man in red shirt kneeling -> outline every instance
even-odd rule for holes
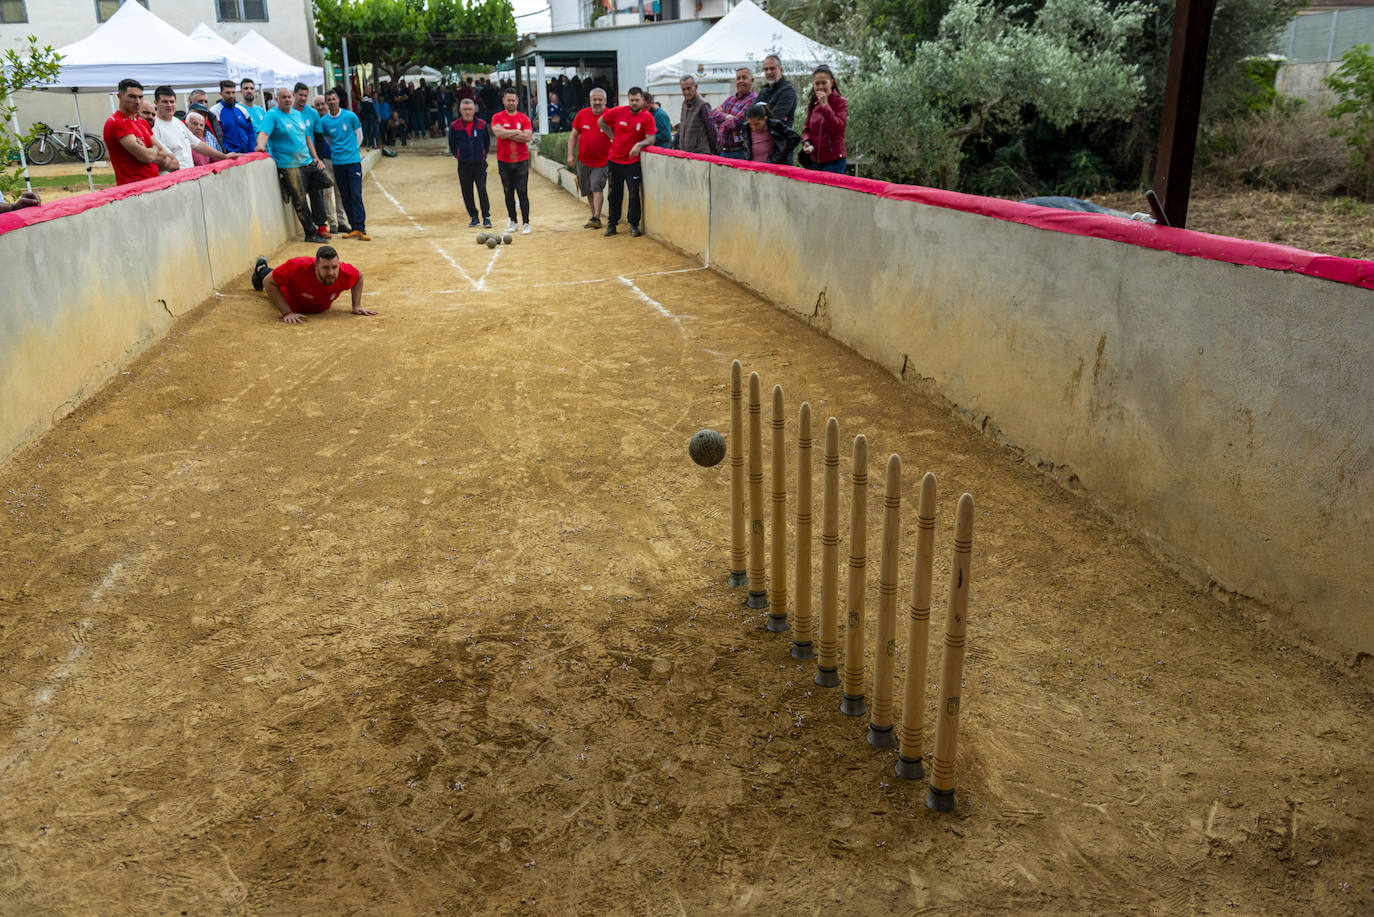
[[[376,315],[375,311],[362,308],[361,301],[363,286],[361,273],[351,264],[342,263],[335,249],[327,245],[319,248],[314,258],[306,256],[289,259],[274,269],[269,266],[266,258],[259,256],[253,270],[252,283],[255,290],[267,292],[268,297],[281,314],[282,322],[302,323],[306,314],[320,313],[330,309],[334,300],[345,291],[351,291],[351,313],[358,315]]]

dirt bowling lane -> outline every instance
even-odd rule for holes
[[[1137,540],[879,370],[723,279],[648,239],[600,238],[572,199],[533,178],[535,234],[492,252],[472,242],[449,161],[424,147],[384,162],[364,186],[374,243],[339,243],[365,274],[372,319],[336,312],[287,328],[249,287],[246,271],[53,431],[0,467],[0,913],[504,914],[911,913],[1363,914],[1374,908],[1369,686],[1361,674],[1320,662],[1243,608],[1223,605],[1158,565]],[[916,485],[926,469],[941,480],[935,616],[942,618],[954,497],[967,489],[978,500],[957,812],[937,817],[921,804],[925,788],[892,777],[893,751],[872,751],[838,702],[723,582],[728,559],[727,468],[690,465],[685,443],[700,426],[727,429],[730,358],[787,389],[789,421],[801,398],[872,441],[871,481],[891,450],[906,459],[901,603],[908,596]],[[876,607],[879,491],[870,490],[869,612]]]

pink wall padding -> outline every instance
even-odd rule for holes
[[[649,147],[648,153],[696,160],[747,170],[768,172],[788,178],[847,189],[877,196],[966,212],[1058,232],[1092,237],[1221,262],[1299,273],[1374,290],[1374,261],[1333,257],[1288,247],[1133,221],[1102,214],[1076,212],[911,185],[889,183],[787,166],[765,164]]]
[[[114,201],[166,188],[181,182],[192,180],[246,163],[268,158],[266,153],[245,154],[234,160],[223,160],[112,188],[76,195],[40,205],[0,214],[0,235],[24,227],[80,213]]]

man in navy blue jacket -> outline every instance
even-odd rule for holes
[[[456,157],[459,180],[466,209],[470,218],[469,227],[479,226],[479,212],[474,196],[474,185],[480,202],[480,225],[491,228],[490,207],[486,186],[487,157],[490,147],[490,137],[488,125],[485,121],[476,117],[476,105],[470,97],[460,102],[460,117],[451,123],[449,133],[449,147],[451,154]]]

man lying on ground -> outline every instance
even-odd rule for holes
[[[319,247],[314,258],[304,256],[290,259],[274,269],[270,267],[265,257],[259,256],[252,272],[252,283],[255,290],[266,291],[269,299],[281,314],[284,323],[302,323],[306,314],[316,314],[330,309],[333,302],[343,291],[351,291],[351,313],[358,315],[376,315],[375,311],[362,308],[362,275],[353,265],[342,263],[335,249],[328,245]]]

